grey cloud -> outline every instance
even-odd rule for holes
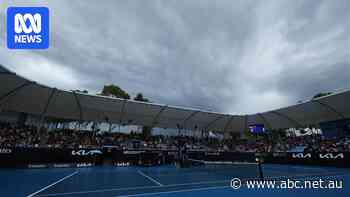
[[[6,49],[3,43],[6,37],[2,36],[0,57],[3,65],[19,71],[27,77],[48,84],[66,82],[56,86],[68,89],[86,88],[93,92],[98,92],[105,83],[115,83],[133,94],[141,91],[154,102],[198,108],[228,113],[252,113],[293,104],[300,100],[307,98],[320,91],[348,88],[350,84],[346,79],[346,71],[350,67],[349,4],[346,0],[332,1],[223,1],[177,1],[85,1],[52,1],[42,3],[50,7],[51,15],[51,48],[46,51],[15,52]],[[51,80],[35,71],[34,63],[40,65],[44,70],[53,67],[58,73]],[[19,57],[32,63],[31,69],[26,69],[25,63],[21,62]]]

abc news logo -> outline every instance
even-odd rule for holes
[[[33,14],[35,15],[27,14],[23,14],[25,15],[20,14],[16,14],[15,17],[15,22],[14,27],[15,33],[19,34],[15,36],[15,42],[18,43],[41,43],[42,41],[41,35],[31,35],[32,31],[36,34],[40,34],[41,32],[41,15],[39,14]],[[28,27],[27,28],[26,21],[30,21],[30,26]],[[23,31],[26,35],[20,35]]]
[[[49,47],[49,12],[48,8],[44,7],[9,7],[7,11],[7,40],[8,48],[13,49],[45,49]]]

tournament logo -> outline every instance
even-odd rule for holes
[[[9,49],[47,49],[49,46],[49,9],[46,7],[9,7],[7,10],[7,45]]]

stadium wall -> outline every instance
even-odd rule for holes
[[[51,148],[12,148],[2,147],[0,150],[0,167],[21,168],[36,168],[59,167],[82,167],[100,165],[111,165],[120,166],[139,165],[148,166],[168,164],[173,164],[177,155],[177,150],[122,150],[114,148],[91,149],[73,149]],[[188,156],[193,159],[211,161],[253,162],[258,157],[263,159],[265,163],[286,164],[311,165],[349,167],[350,159],[350,152],[324,153],[313,153],[309,152],[289,153],[251,153],[223,152],[193,151],[189,151]]]

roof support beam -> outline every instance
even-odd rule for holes
[[[158,120],[162,113],[168,106],[166,105],[162,107],[158,113],[157,113],[152,122],[151,128],[155,127],[158,123]]]
[[[122,124],[125,112],[125,108],[127,101],[127,99],[124,99],[120,113],[119,125],[121,125]]]
[[[335,109],[335,108],[328,104],[322,102],[316,99],[313,99],[312,102],[318,103],[320,105],[330,111],[334,113],[342,119],[343,119],[347,118],[340,112]]]
[[[25,87],[36,83],[32,81],[27,81],[29,82],[24,83],[21,85],[11,90],[5,94],[0,96],[0,113],[3,109],[2,110],[2,106],[7,98],[12,95],[17,93],[20,90]]]
[[[244,129],[245,130],[241,131],[241,137],[245,135],[246,132],[247,134],[248,130],[248,115],[245,115],[244,118]]]
[[[263,121],[265,125],[266,123],[266,127],[267,126],[269,130],[272,130],[272,127],[269,121],[265,120],[267,119],[261,114],[263,113],[258,113],[258,115]]]
[[[233,121],[234,117],[235,116],[231,116],[225,125],[223,129],[223,131],[225,134],[227,130],[232,121]]]
[[[186,123],[198,113],[201,111],[195,111],[191,113],[183,122],[183,127],[186,128]]]
[[[37,129],[38,134],[39,133],[42,127],[44,120],[46,116],[47,111],[51,101],[54,96],[55,92],[56,94],[57,89],[55,88],[54,87],[51,91],[51,92],[47,100],[43,110],[41,114],[40,115],[40,120],[39,125]]]
[[[303,127],[302,124],[301,124],[297,121],[293,119],[286,115],[276,111],[272,111],[270,112],[285,119],[293,123],[296,127],[297,128],[301,128]]]
[[[41,114],[41,116],[45,116],[47,112],[49,105],[57,90],[58,89],[54,88],[51,90],[50,96],[49,96],[44,108],[44,109]]]
[[[5,94],[0,96],[0,103],[8,97],[13,94],[14,94],[23,88],[30,85],[34,84],[35,82],[30,81],[28,82],[27,82],[11,90]]]
[[[73,94],[76,101],[77,107],[78,105],[79,115],[79,131],[80,129],[80,123],[82,122],[83,116],[82,107],[80,101],[76,92],[74,91],[73,90]]]
[[[217,121],[223,118],[225,116],[223,115],[219,115],[221,116],[217,117],[206,125],[205,125],[203,130],[207,131],[207,129],[211,126]]]

